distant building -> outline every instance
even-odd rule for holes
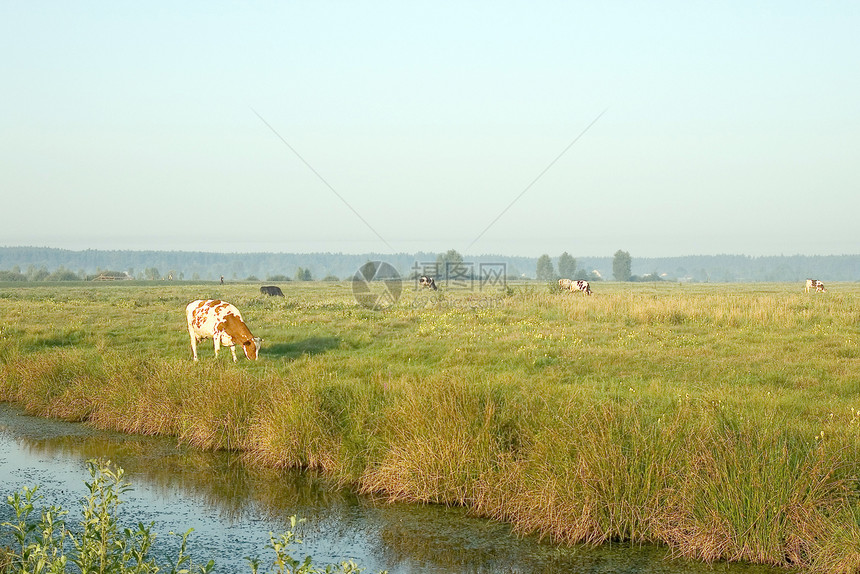
[[[91,280],[96,281],[105,281],[128,280],[133,280],[133,277],[127,272],[117,272],[105,271],[96,276]]]

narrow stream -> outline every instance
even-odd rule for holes
[[[196,564],[215,559],[216,572],[250,572],[245,556],[259,557],[262,565],[270,564],[271,554],[265,548],[270,532],[279,533],[289,528],[291,514],[306,519],[299,531],[303,544],[295,550],[294,557],[313,556],[315,564],[322,565],[352,558],[370,574],[386,569],[392,574],[531,573],[578,572],[600,573],[743,574],[773,574],[776,570],[746,565],[707,565],[669,558],[664,549],[648,547],[559,547],[528,537],[515,537],[506,525],[469,516],[463,509],[431,505],[389,504],[333,487],[323,478],[307,472],[254,471],[243,465],[234,453],[204,452],[176,445],[173,439],[133,436],[96,430],[86,425],[29,417],[10,405],[0,404],[0,500],[25,486],[39,485],[44,505],[57,504],[70,512],[66,522],[77,523],[81,499],[86,495],[87,459],[108,458],[124,469],[133,487],[120,507],[122,523],[127,526],[155,522],[156,545],[175,555],[179,539],[168,532],[183,533],[192,527],[188,550]],[[8,520],[10,512],[4,504],[0,511],[0,521]]]

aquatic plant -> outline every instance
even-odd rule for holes
[[[66,519],[68,512],[54,505],[38,510],[36,504],[41,498],[37,486],[27,487],[7,497],[7,504],[14,513],[14,520],[2,523],[2,528],[12,534],[15,546],[7,550],[3,572],[30,574],[76,572],[107,574],[152,574],[162,571],[178,574],[197,572],[204,574],[212,571],[215,562],[194,566],[185,551],[187,538],[191,531],[184,533],[175,562],[160,566],[151,555],[156,536],[152,531],[153,524],[146,526],[140,523],[134,528],[123,528],[119,522],[117,510],[130,486],[125,479],[123,470],[106,461],[90,460],[87,464],[92,481],[85,483],[90,493],[82,499],[81,520],[76,528],[68,526]]]
[[[270,569],[264,573],[260,573],[260,560],[256,558],[246,557],[251,568],[252,574],[358,574],[364,570],[358,567],[353,561],[344,561],[337,565],[328,565],[322,570],[313,565],[312,556],[307,556],[302,560],[295,559],[291,554],[294,545],[303,543],[295,534],[296,525],[299,521],[296,516],[291,516],[291,529],[277,536],[270,532],[270,541],[267,546],[275,553]],[[378,574],[388,574],[384,571]]]
[[[11,539],[12,545],[0,550],[0,574],[62,574],[69,572],[108,574],[155,574],[159,572],[174,574],[209,573],[215,571],[215,562],[211,559],[205,564],[195,564],[187,553],[187,540],[193,529],[182,534],[180,546],[174,558],[160,565],[154,557],[156,534],[152,531],[153,523],[122,528],[117,511],[123,496],[131,487],[124,477],[124,470],[104,460],[89,460],[87,464],[92,481],[86,483],[89,493],[82,499],[81,519],[76,528],[67,524],[68,511],[54,505],[39,509],[37,505],[42,496],[38,492],[39,486],[27,487],[8,496],[7,503],[13,514],[12,520],[0,524],[0,540]],[[352,560],[320,568],[314,565],[310,555],[300,562],[291,556],[292,546],[302,543],[294,534],[298,520],[294,515],[291,519],[291,529],[277,536],[271,534],[268,546],[275,554],[268,574],[358,574],[363,571]],[[253,574],[259,573],[260,559],[247,558]]]

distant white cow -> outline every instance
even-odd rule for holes
[[[202,339],[213,338],[216,358],[222,345],[230,348],[234,363],[237,359],[234,346],[238,343],[242,345],[246,357],[251,360],[257,359],[262,339],[253,336],[243,321],[241,315],[236,307],[226,302],[218,300],[196,300],[187,305],[186,310],[187,325],[191,341],[192,352],[194,360],[198,361],[197,350],[197,342]]]
[[[562,278],[558,280],[559,287],[564,290],[570,290],[570,288],[572,281],[571,279],[563,278]]]
[[[824,285],[820,280],[814,279],[807,279],[806,282],[805,292],[808,293],[812,288],[817,292],[826,292]]]

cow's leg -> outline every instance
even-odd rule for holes
[[[214,345],[214,349],[215,357],[217,358],[220,348],[221,344],[220,343],[220,337],[216,334],[216,335],[217,336],[213,337]]]
[[[232,354],[233,362],[237,362],[237,357],[235,351],[235,345],[230,345],[230,349]]]
[[[197,351],[197,337],[193,331],[189,326],[189,333],[190,337],[191,345],[193,360],[196,361],[198,360]]]

